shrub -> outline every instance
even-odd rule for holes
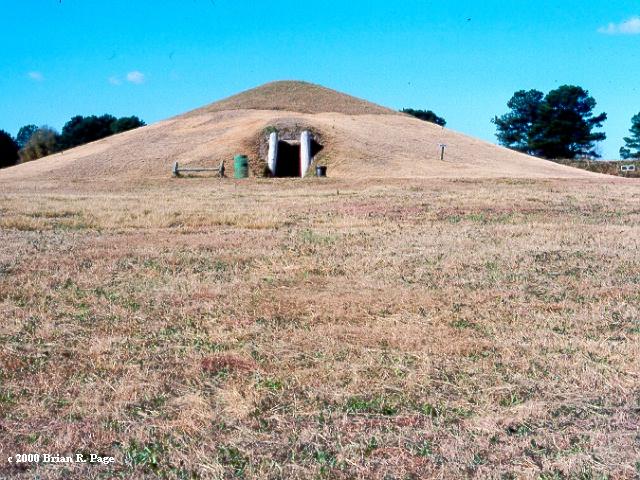
[[[0,168],[11,166],[16,164],[18,159],[18,146],[12,137],[6,132],[0,129]]]
[[[55,153],[60,150],[60,136],[55,130],[47,126],[43,126],[32,135],[26,145],[19,151],[20,160],[22,163],[38,159],[49,155]]]

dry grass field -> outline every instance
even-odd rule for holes
[[[600,178],[554,179],[277,180],[151,179],[134,189],[96,183],[15,181],[11,176],[37,167],[26,165],[6,173],[0,197],[0,478],[34,479],[80,478],[413,479],[634,479],[640,474],[640,185],[633,181]],[[18,453],[95,453],[116,457],[113,465],[10,465],[5,459]],[[109,140],[124,142],[133,133]]]

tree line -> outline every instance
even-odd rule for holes
[[[607,113],[595,114],[596,100],[581,86],[563,85],[545,94],[538,90],[520,90],[515,92],[507,104],[509,111],[501,116],[496,116],[491,120],[496,126],[498,142],[505,147],[528,154],[551,160],[573,159],[585,157],[592,158],[600,157],[596,147],[597,142],[606,140],[606,133],[594,130],[602,127],[607,118]],[[624,159],[640,159],[640,112],[631,118],[630,136],[623,138],[624,146],[620,148],[620,156]],[[430,110],[417,110],[405,108],[402,112],[444,127],[447,122]]]
[[[447,123],[445,119],[439,116],[430,110],[423,110],[408,108],[402,108],[401,112],[415,117],[424,121],[430,122],[440,126],[444,127]]]
[[[532,155],[552,160],[601,157],[596,148],[597,142],[606,140],[606,133],[594,130],[602,127],[607,118],[606,112],[595,114],[596,100],[581,86],[563,85],[545,94],[538,90],[520,90],[515,93],[507,104],[510,111],[503,115],[494,117],[491,121],[496,125],[498,142],[509,148]],[[640,159],[640,113],[631,118],[630,137],[624,137],[624,146],[620,148],[620,156],[624,159]]]
[[[109,114],[98,116],[74,116],[64,125],[60,133],[48,126],[26,125],[20,128],[15,138],[5,131],[0,130],[0,168],[34,160],[64,150],[143,126],[145,122],[136,116],[122,117],[118,118]]]

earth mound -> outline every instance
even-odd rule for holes
[[[110,137],[35,161],[9,168],[0,171],[0,184],[15,185],[21,182],[40,182],[53,188],[62,184],[117,184],[131,190],[151,179],[170,179],[173,162],[184,166],[215,167],[225,160],[228,175],[233,175],[233,155],[241,153],[249,156],[251,176],[263,176],[267,164],[265,142],[271,130],[280,128],[290,131],[311,130],[323,144],[313,163],[327,165],[330,178],[597,178],[595,174],[515,152],[324,87],[303,82],[283,81],[267,84],[158,123]],[[446,145],[445,158],[441,160],[441,145]]]

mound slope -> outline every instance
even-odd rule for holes
[[[301,81],[280,81],[266,84],[245,92],[240,93],[191,112],[193,114],[211,113],[227,110],[269,110],[316,114],[329,112],[340,113],[347,115],[378,114],[398,114],[395,111],[355,97],[329,89],[325,87]]]
[[[258,143],[270,126],[284,123],[310,125],[322,134],[325,147],[317,160],[328,167],[330,176],[348,178],[501,178],[581,178],[598,176],[591,173],[521,154],[320,86],[301,82],[274,82],[158,123],[111,137],[39,160],[0,171],[0,183],[17,181],[78,182],[101,180],[110,180],[122,183],[139,183],[141,179],[168,178],[174,161],[184,165],[216,166],[224,159],[229,161],[236,152],[250,155],[253,174],[260,174],[265,159],[260,158]],[[448,144],[445,161],[440,161],[440,143]]]

